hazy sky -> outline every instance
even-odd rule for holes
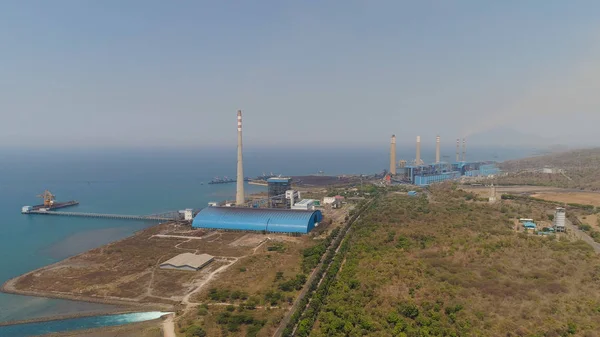
[[[418,133],[428,141],[438,133],[446,140],[504,125],[537,135],[578,142],[597,143],[600,117],[600,1],[505,0],[501,1],[199,1],[101,0],[44,1],[0,0],[0,148],[38,145],[67,147],[104,146],[210,146],[235,144],[236,109],[244,110],[244,141],[247,146],[299,144],[388,144],[391,133],[397,134],[399,143],[412,142]]]

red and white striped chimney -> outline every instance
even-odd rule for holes
[[[440,163],[440,138],[439,134],[436,138],[436,154],[435,163]]]
[[[236,202],[236,206],[241,206],[245,204],[244,185],[243,161],[242,152],[242,114],[241,110],[237,110],[237,128],[238,134],[237,159],[237,163]]]

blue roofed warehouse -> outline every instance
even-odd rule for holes
[[[195,217],[192,224],[193,228],[205,228],[231,230],[240,230],[261,231],[285,233],[309,233],[322,219],[322,215],[320,211],[289,210],[285,209],[273,209],[226,207],[212,207],[203,208]]]

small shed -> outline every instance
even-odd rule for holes
[[[160,269],[171,269],[191,271],[197,271],[201,269],[208,264],[214,260],[213,256],[207,254],[203,254],[183,253],[172,258],[160,264]]]
[[[537,227],[535,223],[527,221],[528,222],[524,222],[523,226],[525,227],[523,228],[530,229],[536,229]]]

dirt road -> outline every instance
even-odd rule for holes
[[[566,218],[565,223],[567,230],[568,230],[572,233],[578,238],[584,241],[590,245],[594,250],[596,253],[600,253],[600,244],[594,241],[592,237],[591,237],[585,232],[581,230],[574,225],[567,219]]]
[[[174,324],[173,317],[174,314],[170,314],[165,320],[162,325],[163,335],[165,337],[176,337]]]

